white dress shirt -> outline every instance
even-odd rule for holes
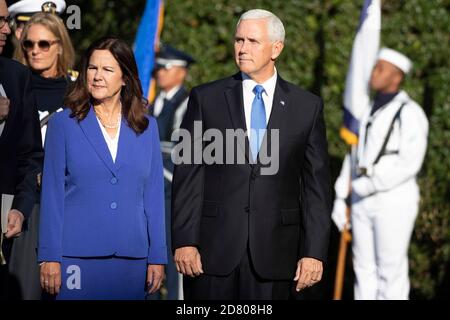
[[[155,101],[154,106],[153,114],[155,118],[159,116],[159,115],[162,111],[164,103],[164,99],[171,100],[181,87],[181,85],[173,88],[167,92],[163,91],[160,92],[157,97]]]
[[[162,111],[164,104],[164,99],[171,100],[181,87],[182,86],[176,86],[167,92],[161,91],[157,97],[154,104],[153,116],[156,118],[159,116]],[[187,111],[188,97],[184,99],[184,100],[176,110],[173,121],[173,125],[172,130],[178,129],[181,125],[185,112]]]
[[[242,80],[243,92],[244,108],[246,125],[248,133],[250,140],[251,118],[251,114],[252,104],[255,97],[255,93],[253,91],[254,87],[259,84],[259,85],[263,86],[264,90],[262,96],[264,103],[266,114],[266,125],[267,125],[271,114],[273,101],[277,78],[277,73],[276,68],[272,77],[271,77],[263,83],[258,83],[250,78],[246,73],[242,73],[243,82]]]
[[[107,145],[114,163],[115,163],[116,158],[118,149],[118,143],[120,134],[121,124],[121,120],[120,118],[116,134],[113,139],[111,138],[106,130],[103,126],[98,118],[97,119]]]

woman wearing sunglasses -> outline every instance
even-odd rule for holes
[[[36,13],[26,24],[21,34],[20,46],[16,48],[15,59],[31,68],[32,72],[32,84],[41,123],[42,138],[45,139],[47,124],[50,117],[62,109],[64,95],[69,85],[75,80],[68,71],[72,66],[74,61],[74,50],[66,28],[62,20],[54,14],[48,13]],[[37,203],[27,222],[27,227],[15,243],[11,253],[10,264],[14,266],[15,273],[21,288],[23,299],[32,300],[41,299],[41,289],[36,252],[40,211]]]
[[[22,32],[20,42],[20,47],[17,47],[15,54],[15,59],[31,68],[33,72],[33,88],[36,95],[37,105],[40,115],[41,125],[43,128],[42,137],[45,138],[45,132],[46,124],[50,115],[63,107],[63,101],[64,95],[69,84],[75,80],[74,73],[69,69],[73,66],[74,60],[74,49],[63,21],[59,17],[54,14],[48,13],[37,13],[31,17],[25,26]]]

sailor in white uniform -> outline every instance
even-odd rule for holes
[[[416,177],[422,165],[427,145],[428,121],[421,107],[399,88],[405,76],[411,69],[411,61],[404,55],[391,49],[384,48],[379,51],[378,61],[373,70],[369,86],[377,93],[371,106],[361,121],[356,154],[345,158],[340,175],[335,184],[336,196],[333,211],[333,219],[341,231],[346,223],[345,202],[348,196],[351,203],[351,218],[353,263],[356,279],[354,290],[355,299],[397,299],[408,299],[410,286],[408,272],[408,248],[419,206],[419,190]],[[351,193],[349,197],[349,182],[351,176]]]

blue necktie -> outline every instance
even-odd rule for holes
[[[265,91],[262,85],[256,85],[253,90],[255,97],[252,103],[251,116],[251,123],[250,144],[253,160],[256,161],[259,150],[265,133],[266,125],[266,115],[264,103],[262,96],[262,93]]]

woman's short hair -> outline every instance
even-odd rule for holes
[[[63,76],[67,75],[69,70],[73,67],[75,56],[75,52],[70,38],[68,32],[62,19],[56,15],[51,13],[45,13],[41,12],[32,16],[25,26],[22,32],[20,42],[27,39],[30,27],[34,25],[42,25],[55,36],[55,38],[59,40],[59,44],[62,50],[61,54],[58,56],[57,67],[57,76]],[[29,65],[26,53],[20,44],[15,49],[14,58],[18,61],[25,65]]]
[[[129,45],[119,38],[111,37],[105,37],[96,41],[87,49],[82,58],[79,71],[79,75],[75,83],[65,99],[64,104],[72,110],[71,116],[81,121],[87,116],[93,102],[88,89],[87,72],[90,58],[95,50],[108,50],[113,56],[119,65],[123,75],[122,79],[125,85],[121,89],[122,114],[130,127],[138,134],[143,132],[148,128],[149,121],[146,115],[146,101],[143,97],[143,93],[140,81],[138,75],[138,71],[133,52]]]

